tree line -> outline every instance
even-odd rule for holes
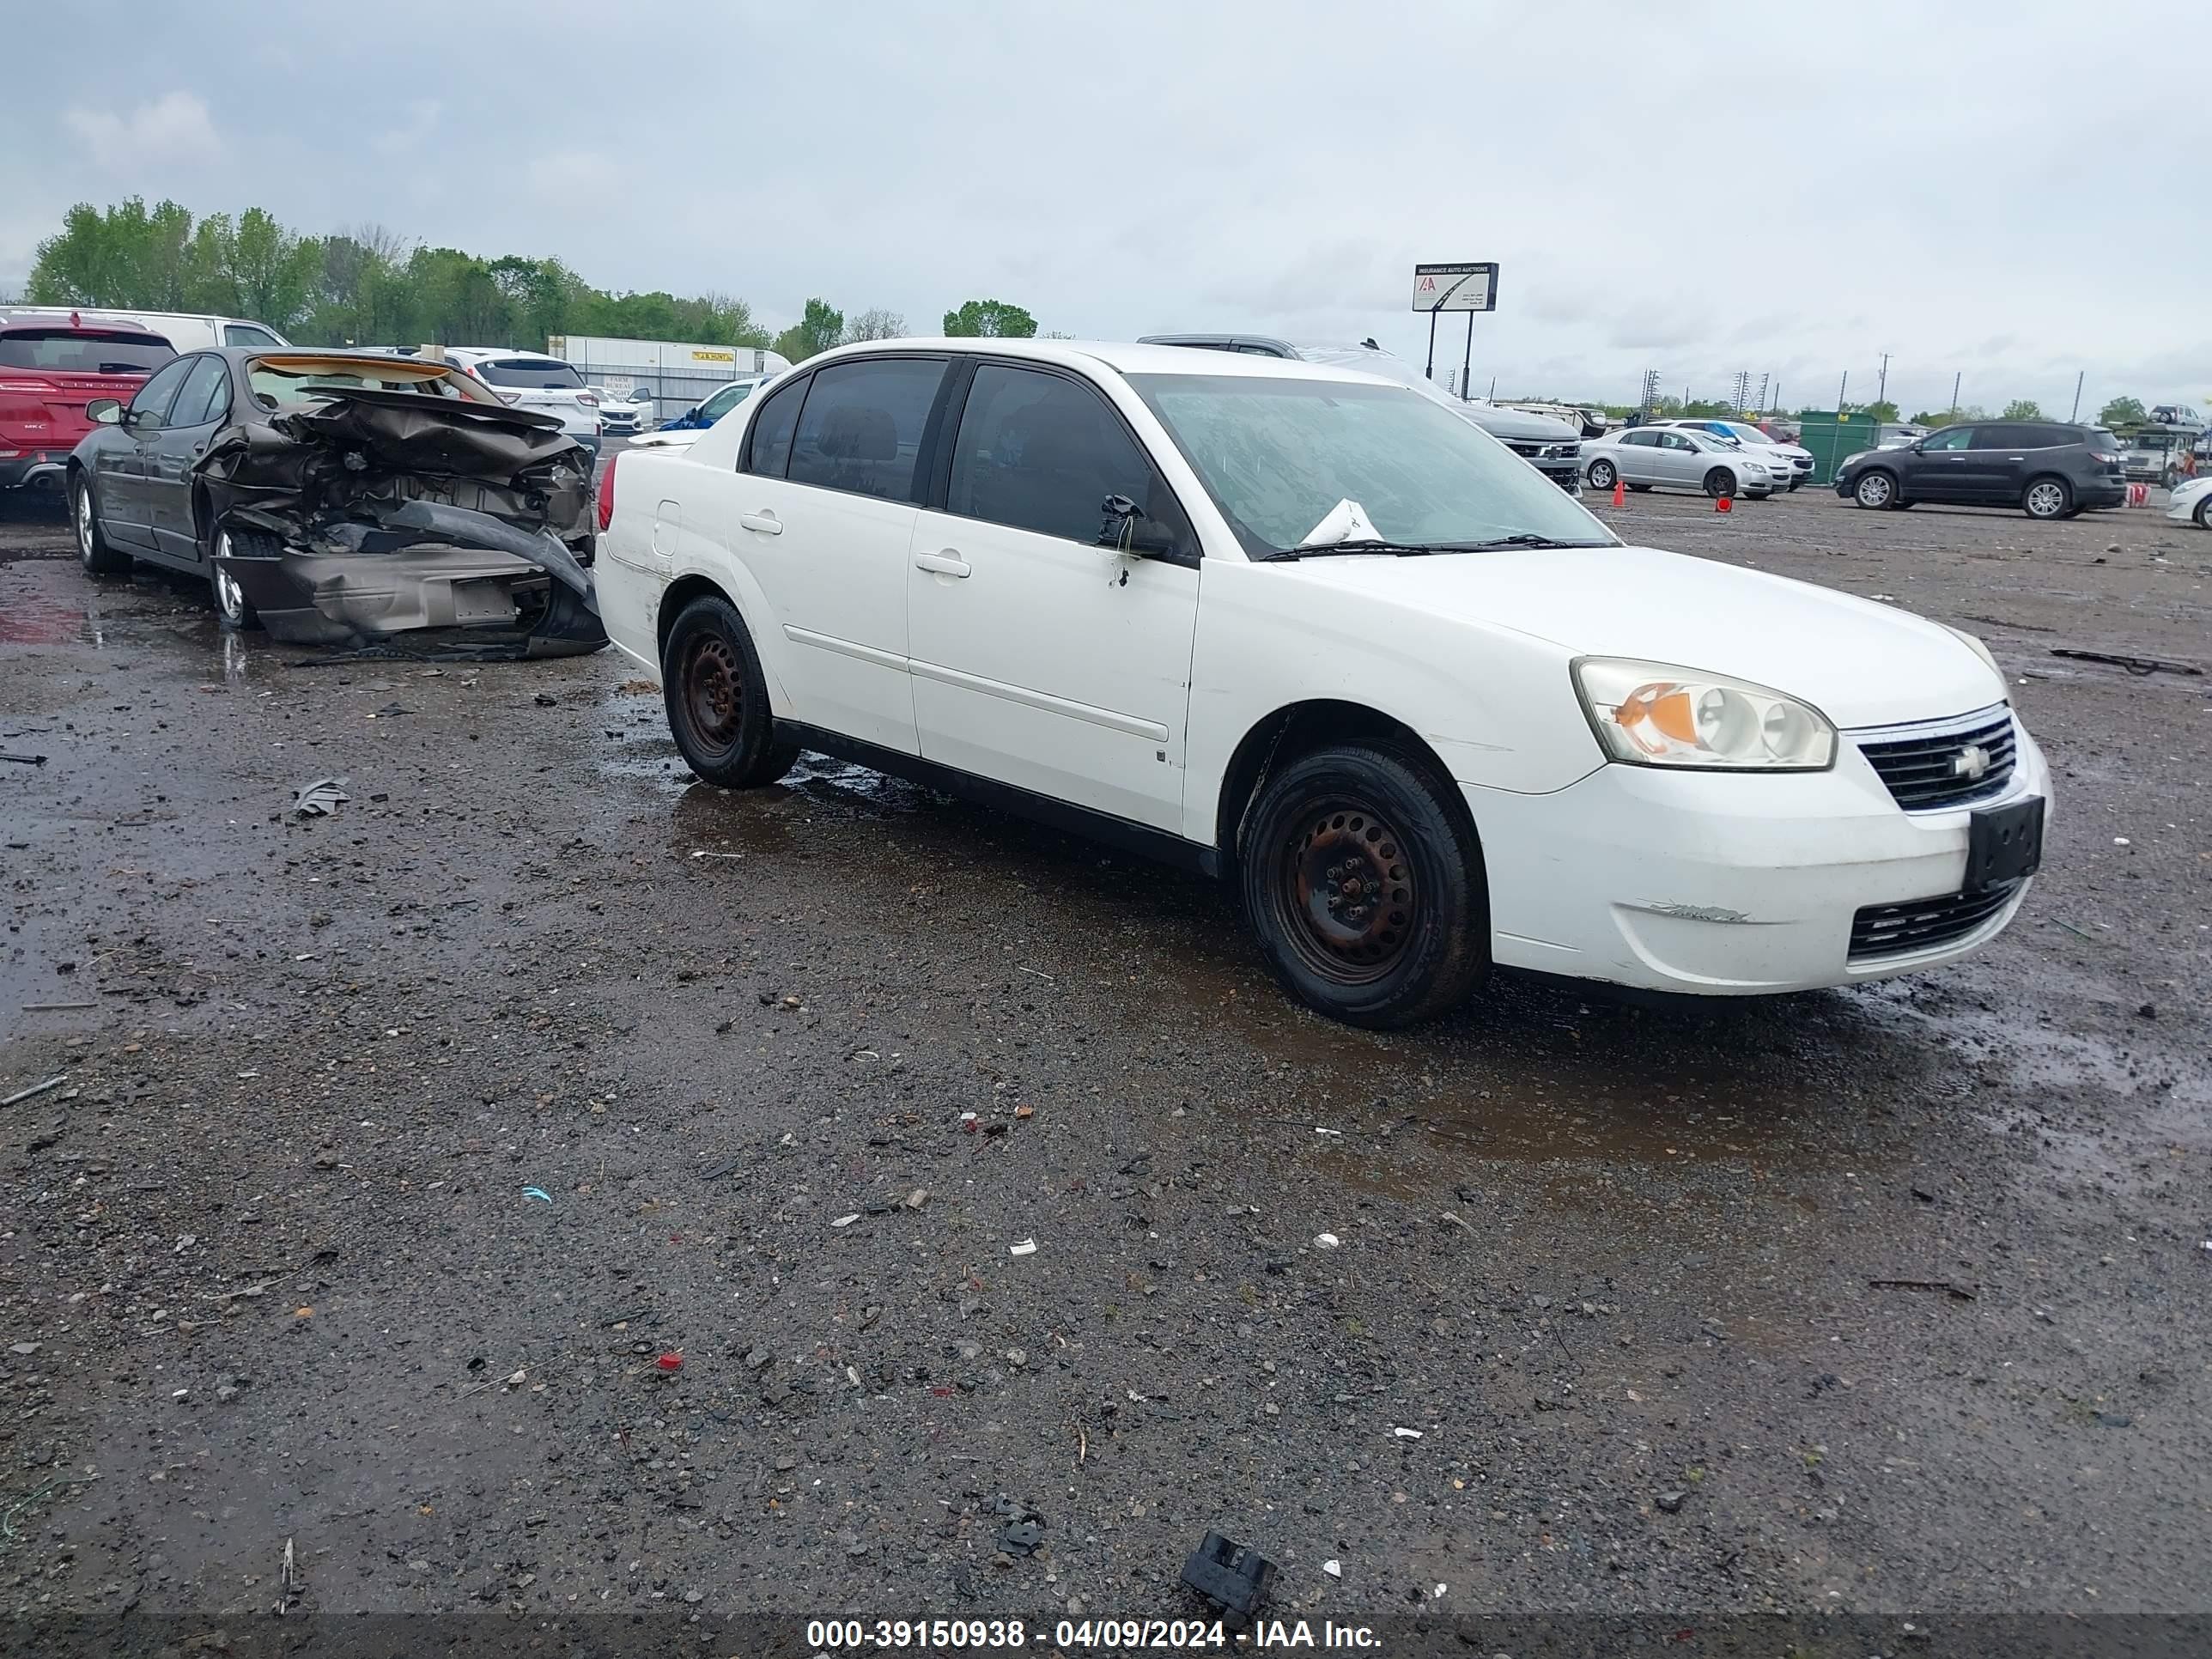
[[[136,196],[104,210],[83,202],[66,213],[60,233],[40,243],[24,295],[29,304],[226,314],[265,322],[297,343],[319,345],[502,344],[541,350],[550,336],[591,335],[772,349],[795,362],[847,341],[895,337],[908,332],[901,314],[878,307],[846,314],[818,297],[807,301],[799,324],[772,335],[742,298],[715,291],[683,299],[665,291],[617,294],[592,286],[557,258],[508,255],[491,259],[449,247],[421,246],[373,224],[319,236],[296,233],[260,207],[198,217],[173,200],[149,206]],[[1032,336],[1037,323],[1024,308],[997,300],[972,300],[944,315],[945,334]]]

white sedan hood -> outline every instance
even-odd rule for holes
[[[1808,701],[1844,729],[1941,718],[1973,711],[2007,698],[2006,687],[1972,649],[1942,626],[1890,605],[1765,573],[1649,548],[1631,546],[1578,549],[1521,549],[1407,557],[1373,555],[1307,558],[1279,567],[1295,580],[1547,640],[1568,654],[1640,659],[1734,676]]]

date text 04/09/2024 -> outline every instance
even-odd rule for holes
[[[1065,1650],[1278,1649],[1314,1648],[1367,1650],[1380,1645],[1373,1629],[1365,1626],[1261,1620],[1249,1631],[1232,1631],[1220,1620],[1090,1619],[1058,1620],[1051,1628],[1051,1646]],[[1023,1620],[810,1620],[805,1632],[808,1646],[817,1652],[849,1649],[949,1650],[1023,1649],[1033,1640],[1042,1646],[1046,1630],[1041,1623],[1034,1631]]]

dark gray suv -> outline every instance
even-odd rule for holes
[[[1869,509],[1908,507],[1923,501],[2016,508],[2042,520],[2070,517],[2086,508],[2123,505],[2126,491],[2122,447],[2112,432],[2101,428],[2060,422],[2001,421],[1947,426],[1906,447],[1864,452],[1847,459],[1834,481],[1838,494]]]

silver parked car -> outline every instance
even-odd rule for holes
[[[1648,426],[1629,428],[1582,443],[1579,459],[1586,479],[1593,489],[1610,492],[1619,481],[1637,490],[1662,488],[1702,490],[1706,495],[1761,498],[1787,486],[1787,477],[1778,478],[1768,464],[1738,443],[1696,430]]]

